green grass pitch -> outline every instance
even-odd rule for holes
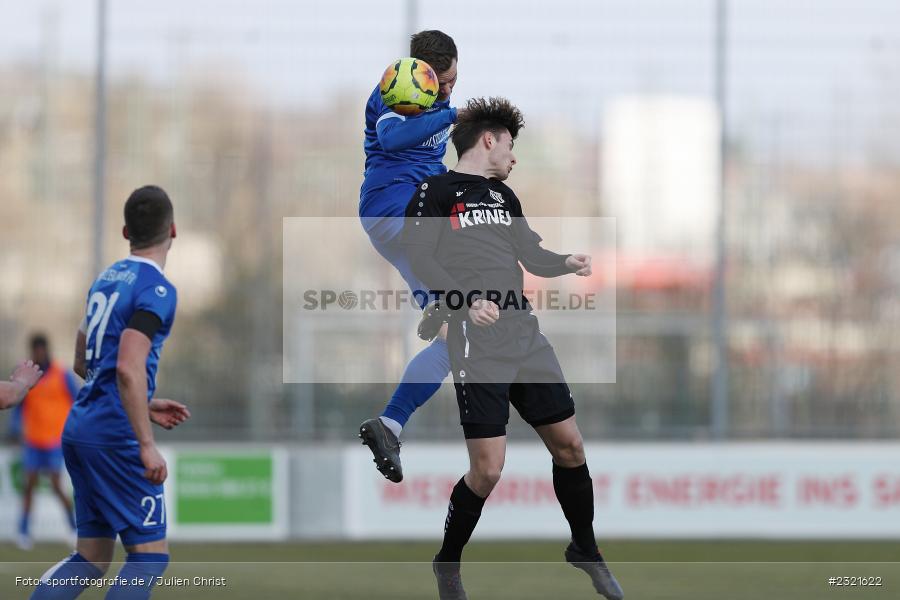
[[[626,598],[662,600],[823,599],[900,598],[900,545],[896,541],[873,542],[824,541],[818,542],[730,541],[618,541],[605,542],[602,548],[626,592]],[[280,600],[290,598],[339,600],[350,599],[412,599],[437,598],[429,563],[439,544],[435,542],[231,543],[179,543],[171,544],[172,563],[166,574],[168,581],[154,589],[154,599]],[[538,541],[502,542],[473,541],[464,556],[463,578],[470,600],[516,599],[597,598],[585,575],[562,562],[563,541],[556,542]],[[30,587],[15,584],[15,577],[38,577],[68,552],[62,545],[40,545],[28,553],[7,544],[0,546],[0,599],[28,598]],[[880,585],[829,585],[829,577],[881,578]],[[89,600],[102,599],[105,589],[89,589],[80,597]],[[194,577],[219,578],[219,585],[211,585]],[[120,549],[115,560],[124,559]]]

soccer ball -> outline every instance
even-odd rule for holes
[[[437,96],[439,87],[437,75],[430,65],[421,60],[413,58],[401,58],[392,62],[385,71],[380,81],[380,90],[383,102],[396,113],[406,116],[413,116],[425,111],[432,106]]]

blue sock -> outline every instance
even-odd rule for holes
[[[19,531],[20,535],[27,536],[29,535],[30,527],[30,512],[23,512],[20,519],[19,527]]]
[[[103,576],[102,571],[79,554],[75,552],[66,559],[53,567],[44,574],[30,597],[31,600],[72,600],[78,597],[87,586],[83,579],[96,579]],[[73,577],[83,581],[72,581]],[[52,585],[48,581],[55,580]]]
[[[450,368],[446,341],[437,337],[430,345],[422,350],[410,361],[398,386],[382,415],[392,419],[404,426],[414,411],[425,403],[439,389],[442,382],[449,372]]]
[[[160,553],[129,553],[125,562],[118,574],[118,578],[115,584],[110,587],[105,597],[106,600],[144,600],[148,599],[157,580],[167,568],[169,560],[169,555]]]

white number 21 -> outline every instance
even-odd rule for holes
[[[115,292],[110,295],[109,299],[101,292],[96,292],[90,296],[88,304],[87,316],[90,320],[86,334],[86,360],[99,359],[103,340],[110,316],[115,304],[120,296],[119,292]],[[93,345],[91,343],[91,336],[96,332]]]

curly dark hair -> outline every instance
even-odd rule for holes
[[[507,99],[500,97],[491,97],[490,99],[476,98],[468,100],[466,107],[458,112],[457,121],[451,136],[458,157],[476,145],[477,141],[484,132],[489,131],[497,135],[501,134],[506,129],[515,140],[519,131],[524,126],[524,119],[519,109],[510,103]]]
[[[454,59],[458,59],[457,49],[452,37],[438,30],[425,30],[412,35],[410,41],[410,56],[428,63],[439,75],[450,68]]]

